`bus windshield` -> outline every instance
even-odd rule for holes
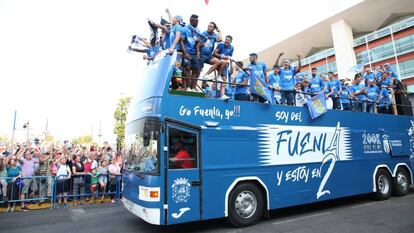
[[[126,143],[125,147],[127,151],[126,152],[126,170],[136,173],[155,174],[159,173],[159,162],[160,128],[160,122],[150,119],[141,119],[136,121],[129,123],[126,128]]]

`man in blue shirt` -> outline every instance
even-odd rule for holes
[[[229,97],[225,95],[225,85],[227,77],[226,77],[228,72],[224,72],[226,71],[227,64],[230,60],[233,55],[234,48],[231,44],[233,39],[229,34],[225,39],[224,43],[222,43],[218,44],[216,49],[214,51],[214,57],[218,58],[220,61],[219,70],[218,72],[222,79],[222,82],[224,82],[220,87],[220,91],[221,99],[229,99]]]
[[[272,96],[275,100],[275,104],[279,104],[279,100],[281,99],[280,94],[280,78],[279,73],[280,75],[280,69],[279,65],[275,64],[273,67],[273,71],[272,73],[268,75],[269,85],[269,86],[272,90]]]
[[[237,74],[236,72],[235,77],[233,80],[233,84],[237,84],[234,88],[234,99],[236,100],[247,101],[251,100],[248,94],[248,87],[249,77],[246,72],[242,69],[243,65],[242,61],[238,61],[237,63],[236,61],[236,68]],[[230,62],[230,68],[232,74],[233,72],[233,62]]]
[[[183,81],[183,87],[186,88],[187,86],[187,91],[197,91],[197,79],[199,75],[200,71],[200,54],[198,44],[200,39],[199,38],[200,32],[198,28],[197,29],[198,23],[198,16],[193,14],[190,18],[190,24],[186,26],[182,29],[181,38],[181,47],[183,51],[184,57],[184,63],[183,61],[184,69],[184,74],[185,78]]]
[[[350,97],[350,91],[349,87],[350,83],[348,81],[346,82],[344,81],[342,85],[342,90],[340,94],[339,95],[343,111],[344,110],[352,110],[352,107]]]
[[[145,59],[149,60],[148,61],[148,66],[153,61],[156,56],[157,55],[162,51],[161,46],[156,42],[156,38],[155,37],[151,39],[150,45],[149,47],[145,49],[133,48],[130,46],[127,48],[131,51],[143,53],[146,53]]]
[[[317,75],[317,68],[315,67],[314,66],[311,70],[310,86],[310,90],[311,96],[315,96],[316,95],[320,92],[322,91],[322,89],[323,81],[319,75]]]
[[[178,79],[182,78],[183,70],[182,64],[183,62],[183,55],[180,42],[181,38],[181,34],[182,28],[185,24],[182,17],[180,16],[175,16],[172,20],[172,28],[170,29],[170,33],[169,42],[170,46],[168,50],[169,54],[173,54],[174,50],[177,50],[177,56],[172,76],[172,88],[177,90],[178,86]]]
[[[341,105],[339,96],[342,91],[342,86],[340,82],[337,77],[334,77],[334,73],[332,72],[328,72],[329,81],[328,84],[328,89],[330,90],[329,97],[332,98],[333,104],[333,109],[337,109],[337,110],[341,109]]]
[[[376,75],[372,72],[370,68],[366,68],[365,71],[364,75],[363,76],[365,84],[365,86],[368,86],[368,82],[371,80],[375,81],[376,79]]]
[[[387,89],[386,88],[382,88],[379,95],[379,113],[383,113],[390,114],[392,113],[391,108],[391,100],[390,95]]]
[[[355,111],[364,112],[366,112],[366,98],[365,94],[366,94],[365,86],[362,84],[361,83],[361,76],[358,72],[358,74],[355,74],[354,82],[356,82],[350,87],[352,97],[356,98],[355,102],[354,103]]]
[[[197,43],[200,48],[200,71],[203,67],[205,62],[206,63],[211,65],[209,69],[203,76],[204,79],[208,79],[208,75],[210,75],[213,71],[217,69],[220,64],[220,63],[219,59],[213,56],[213,54],[215,43],[221,42],[222,40],[222,36],[221,32],[217,26],[215,22],[210,22],[208,26],[207,31],[202,32],[202,43]],[[215,32],[213,31],[217,31],[217,35]]]
[[[282,68],[279,75],[280,76],[281,98],[281,100],[282,104],[293,105],[294,105],[295,96],[294,88],[295,84],[295,80],[294,78],[296,74],[296,73],[300,72],[301,64],[301,56],[297,54],[298,63],[298,67],[292,67],[289,60],[285,59],[281,65],[280,65]],[[279,62],[280,57],[284,55],[284,52],[281,52],[278,56],[274,64],[278,64]]]
[[[251,53],[249,56],[249,62],[250,60],[249,68],[251,75],[263,81],[263,83],[268,84],[269,84],[269,81],[266,72],[267,67],[265,63],[260,61],[257,61],[258,57],[256,53]],[[262,103],[267,102],[265,98],[255,93],[251,93],[252,97],[252,101],[256,102],[260,102]]]
[[[379,89],[375,84],[374,80],[368,80],[368,86],[366,90],[367,94],[366,93],[367,99],[367,112],[373,113],[376,112],[376,108],[379,94]]]

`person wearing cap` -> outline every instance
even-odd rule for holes
[[[214,51],[214,57],[218,58],[220,61],[219,70],[218,72],[221,77],[223,82],[220,86],[220,98],[225,100],[231,98],[226,95],[225,94],[225,89],[227,76],[227,72],[225,72],[227,69],[227,64],[230,60],[233,55],[234,49],[234,48],[231,44],[233,39],[231,35],[227,35],[224,42],[218,44],[215,50]]]
[[[183,87],[188,91],[192,91],[197,92],[197,79],[199,75],[200,71],[200,53],[198,44],[200,39],[200,32],[198,28],[197,28],[199,20],[198,19],[198,15],[193,14],[190,18],[190,24],[184,27],[183,27],[181,35],[181,42],[180,40],[182,50],[184,55],[184,63],[183,61],[185,79],[183,79]]]
[[[280,75],[280,69],[279,65],[275,64],[273,67],[273,72],[268,75],[269,85],[269,86],[272,90],[272,95],[275,100],[275,104],[279,104],[281,102],[279,102],[281,98],[280,93],[280,78],[279,73]]]
[[[243,62],[237,60],[236,65],[236,70],[237,72],[233,80],[233,84],[237,84],[234,88],[234,99],[236,100],[245,101],[249,101],[250,99],[249,95],[248,94],[248,88],[247,86],[249,81],[249,77],[246,72],[246,71],[243,70]],[[234,68],[233,67],[233,62],[231,62],[230,65],[230,73],[234,74],[233,73]]]
[[[354,81],[355,83],[351,86],[350,91],[351,89],[351,97],[355,98],[354,107],[355,111],[364,112],[366,112],[366,95],[365,97],[366,92],[365,85],[364,86],[361,82],[361,75],[359,74],[355,74]]]
[[[220,63],[219,59],[213,56],[213,54],[215,43],[218,43],[222,41],[222,36],[221,32],[217,26],[215,22],[210,22],[206,31],[205,31],[201,34],[205,37],[201,37],[202,42],[198,44],[200,51],[200,70],[204,67],[204,63],[210,64],[211,65],[208,71],[203,75],[203,79],[209,79],[208,77],[213,71],[217,69],[220,64]],[[217,33],[213,32],[217,30]]]
[[[398,78],[393,67],[391,67],[389,63],[385,63],[383,67],[384,72],[388,73],[390,76],[390,78],[394,79],[398,79]]]
[[[295,78],[296,73],[300,72],[301,62],[301,55],[297,54],[298,63],[298,67],[293,67],[290,65],[290,61],[286,59],[284,60],[281,66],[280,73],[281,100],[282,104],[293,105],[294,105],[295,95],[294,91],[295,81],[294,76]],[[280,52],[275,62],[275,64],[279,64],[279,60],[284,54],[284,52]]]
[[[319,75],[317,75],[317,69],[318,68],[314,67],[312,68],[311,69],[310,86],[310,90],[311,96],[314,96],[318,94],[318,93],[322,91],[322,89],[323,81]]]
[[[252,76],[256,77],[254,78],[259,78],[264,83],[269,84],[269,80],[266,72],[267,66],[264,62],[260,61],[257,61],[258,57],[259,56],[255,53],[251,53],[249,56],[249,60],[250,62],[249,66],[248,66]],[[266,100],[263,96],[258,95],[254,93],[251,93],[253,102],[259,102],[263,103],[267,101]]]
[[[340,103],[341,101],[342,110],[352,110],[352,105],[350,97],[350,91],[349,87],[350,85],[350,81],[345,81],[343,82],[342,83],[342,90],[340,94],[339,92]]]

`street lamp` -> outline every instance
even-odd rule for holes
[[[23,124],[23,129],[26,129],[27,130],[26,141],[27,139],[26,143],[29,144],[29,133],[30,127],[29,128],[30,124],[30,123],[31,122],[27,121]]]

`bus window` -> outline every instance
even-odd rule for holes
[[[198,165],[197,160],[197,137],[195,133],[185,131],[174,128],[169,128],[169,169],[188,169],[197,168]]]

